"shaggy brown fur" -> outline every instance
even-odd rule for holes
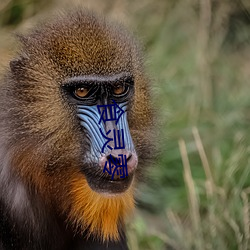
[[[149,93],[140,53],[136,42],[132,37],[123,27],[111,23],[87,11],[78,11],[68,14],[62,15],[54,20],[38,27],[26,36],[20,36],[22,48],[18,56],[10,64],[10,70],[6,75],[1,88],[0,113],[0,201],[2,212],[7,219],[0,224],[3,228],[10,223],[15,226],[15,232],[6,232],[9,237],[15,237],[21,249],[67,249],[65,241],[69,242],[77,235],[84,235],[88,237],[96,236],[106,241],[119,239],[120,227],[124,222],[124,218],[131,212],[134,206],[134,191],[135,179],[126,192],[110,197],[94,192],[88,185],[80,169],[79,163],[84,153],[90,149],[84,140],[74,108],[68,103],[61,90],[61,86],[66,79],[73,76],[86,75],[95,75],[108,76],[125,72],[133,74],[135,85],[135,93],[130,111],[128,115],[129,125],[133,139],[139,158],[139,169],[144,167],[142,157],[147,158],[150,151],[149,144],[149,130],[152,123],[152,114],[149,104]],[[8,245],[4,235],[0,233],[0,247],[3,240],[3,246]],[[55,246],[53,242],[58,240],[63,242]],[[52,237],[49,243],[42,243]],[[26,240],[32,243],[27,245]]]

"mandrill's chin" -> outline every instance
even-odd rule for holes
[[[81,172],[86,179],[87,183],[92,190],[104,196],[113,197],[119,195],[120,195],[128,190],[133,182],[135,173],[135,171],[131,172],[129,168],[129,166],[127,166],[127,171],[128,175],[126,176],[121,177],[116,173],[112,175],[111,175],[104,171],[102,167],[97,164],[92,163],[90,167],[83,167],[81,168]],[[95,171],[92,170],[95,169]]]
[[[70,191],[69,195],[70,199],[66,202],[71,202],[71,204],[67,204],[67,207],[69,207],[69,211],[68,220],[74,224],[75,229],[81,233],[87,232],[88,236],[93,235],[100,239],[104,241],[115,240],[119,240],[119,226],[123,224],[126,217],[131,213],[134,208],[134,199],[133,195],[134,191],[133,182],[130,186],[125,192],[118,194],[103,193],[99,193],[94,191],[89,187],[88,183],[84,177],[80,173],[72,179]]]

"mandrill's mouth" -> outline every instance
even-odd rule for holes
[[[86,173],[86,171],[83,171],[89,186],[93,191],[106,195],[113,195],[121,193],[126,191],[130,186],[132,182],[134,177],[134,173],[130,173],[129,175],[124,178],[118,178],[116,177],[112,179],[111,175],[109,175],[100,171],[100,173]]]

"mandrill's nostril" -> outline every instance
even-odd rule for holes
[[[106,156],[108,162],[109,161],[111,160],[113,162],[117,162],[118,165],[122,165],[121,164],[120,158],[114,155],[111,154]],[[128,163],[131,158],[132,160],[132,154],[131,153],[127,156],[126,154],[126,159]]]
[[[127,157],[127,162],[132,158],[132,154],[128,154],[130,155]]]
[[[122,163],[118,160],[120,159],[115,156],[111,154],[106,156],[107,161],[111,162],[109,161],[117,163],[119,165]]]

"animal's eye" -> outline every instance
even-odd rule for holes
[[[75,97],[82,98],[86,97],[89,91],[89,89],[85,87],[80,87],[76,89],[75,90],[74,94],[77,96]]]
[[[119,95],[123,94],[125,90],[125,86],[123,85],[118,85],[113,87],[113,92],[115,95]]]

